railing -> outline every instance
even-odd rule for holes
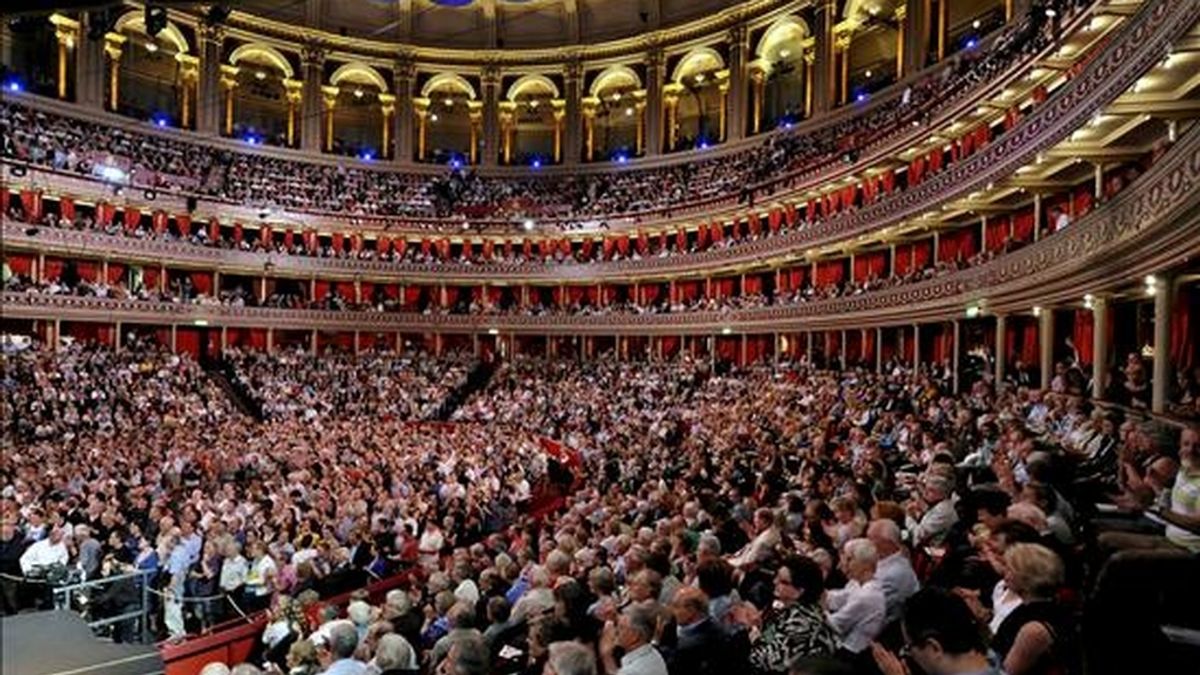
[[[1113,284],[1171,268],[1200,252],[1200,127],[1188,132],[1149,170],[1125,190],[1066,229],[1029,246],[974,267],[937,278],[847,297],[790,305],[723,312],[692,312],[647,315],[535,316],[428,315],[409,313],[351,312],[198,305],[14,293],[0,295],[5,314],[10,317],[160,324],[207,322],[211,325],[340,330],[479,333],[492,329],[515,333],[544,334],[612,334],[625,331],[652,334],[711,334],[729,328],[740,333],[883,326],[958,317],[968,304],[985,302],[989,311],[1022,310],[1035,304],[1078,299],[1086,292],[1098,292]]]
[[[690,161],[713,162],[730,155],[758,148],[775,136],[822,132],[855,117],[871,114],[883,106],[895,104],[914,83],[932,80],[956,65],[953,58],[894,84],[863,106],[847,106],[800,123],[793,129],[772,131],[701,153],[675,153],[648,161],[642,160],[620,170],[654,169]],[[751,187],[772,192],[780,186],[792,186],[797,180],[831,182],[866,169],[874,162],[911,144],[913,133],[906,119],[886,134],[857,149],[864,159],[828,174],[821,172],[837,162],[822,160]],[[998,90],[1013,80],[1016,72],[1047,54],[1048,49],[1041,54],[1018,60],[1005,74],[976,88],[953,92],[946,96],[941,109],[923,112],[935,115],[938,124],[972,108],[989,91]],[[449,233],[458,226],[434,219],[335,213],[308,210],[289,214],[290,219],[332,218],[376,225],[383,228],[409,228],[416,233],[432,231]],[[51,100],[36,100],[37,107],[132,130],[140,134],[157,135],[194,143],[192,132],[158,130],[114,115],[93,111],[80,111],[77,107]],[[731,194],[609,218],[614,223],[640,224],[655,216],[668,220],[678,215],[690,215],[715,208],[735,204],[739,195]],[[197,137],[216,148],[223,148],[246,154],[263,154],[293,161],[337,165],[352,164],[366,170],[379,170],[378,166],[344,158],[297,156],[297,151],[286,149],[249,148],[231,139]],[[218,206],[224,211],[238,211],[239,204],[206,195],[196,195],[203,203]],[[609,173],[614,167],[592,165],[569,167],[571,173]],[[606,220],[605,215],[565,219],[552,219],[545,224],[551,228],[584,220]],[[1065,31],[1083,26],[1089,10],[1074,12]],[[487,175],[513,176],[515,167],[487,167]],[[1002,36],[1002,30],[981,40],[982,50]],[[441,170],[417,166],[404,168],[413,173],[435,173]],[[547,167],[543,174],[566,173],[568,167]],[[486,224],[511,228],[512,220],[495,220]],[[242,218],[253,218],[255,214],[243,209]],[[816,185],[801,185],[797,189],[812,188]]]
[[[175,242],[134,240],[93,233],[45,229],[32,236],[24,234],[24,226],[4,226],[6,244],[20,248],[49,249],[101,249],[136,260],[176,261],[183,266],[206,265],[260,276],[265,265],[272,265],[277,275],[319,276],[332,279],[381,279],[435,282],[478,282],[504,276],[526,281],[593,282],[671,274],[703,273],[716,267],[760,265],[813,248],[860,236],[937,208],[944,202],[981,189],[1008,176],[1091,119],[1097,111],[1117,98],[1169,51],[1170,43],[1200,19],[1200,3],[1177,3],[1158,0],[1148,2],[1083,70],[1004,136],[976,154],[932,176],[914,188],[863,207],[793,231],[736,246],[677,256],[587,264],[495,263],[485,265],[396,263],[224,251]]]
[[[153,607],[150,601],[152,576],[157,575],[157,570],[138,570],[130,572],[51,588],[55,608],[82,612],[89,627],[98,634],[105,630],[125,632],[121,628],[131,624],[137,627],[127,635],[145,643],[149,630],[149,620]],[[136,606],[127,606],[117,614],[101,617],[92,616],[96,599],[108,586],[119,583],[135,585],[138,589],[137,596],[140,600]]]

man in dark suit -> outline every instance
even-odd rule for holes
[[[727,640],[725,632],[718,626],[709,613],[709,602],[707,596],[697,588],[686,586],[677,591],[671,601],[670,608],[675,620],[677,634],[674,649],[664,650],[670,675],[718,675],[732,671],[727,667],[731,662],[726,645]]]

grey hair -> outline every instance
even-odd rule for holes
[[[242,663],[233,667],[230,671],[231,675],[262,675],[263,671],[258,667],[249,663]]]
[[[328,648],[336,659],[351,658],[354,654],[358,645],[358,632],[353,622],[346,620],[338,620],[331,623],[328,632]]]
[[[453,675],[486,675],[489,671],[489,649],[486,643],[480,635],[472,634],[456,640],[447,659],[449,663],[448,674]]]
[[[901,543],[901,531],[898,524],[895,521],[888,518],[883,518],[871,522],[868,527],[868,531],[873,532],[882,540],[898,545]]]
[[[200,670],[199,675],[231,675],[231,670],[227,664],[220,662],[211,662],[207,664]]]
[[[707,553],[716,556],[721,555],[721,543],[719,538],[712,534],[704,534],[699,539],[697,546],[697,553]]]
[[[413,647],[402,635],[390,633],[380,637],[375,651],[374,660],[375,665],[382,671],[400,669],[410,669],[416,666],[416,657]]]
[[[623,613],[628,623],[629,628],[637,633],[641,638],[642,642],[649,643],[655,635],[659,614],[653,602],[647,602],[629,605]]]
[[[387,593],[385,599],[385,605],[392,610],[400,614],[406,614],[412,609],[412,601],[409,595],[405,591],[399,590],[392,590]]]
[[[845,544],[844,555],[850,560],[863,564],[875,565],[878,560],[878,553],[876,547],[869,539],[863,538],[857,538],[849,541]]]
[[[549,664],[557,675],[597,675],[597,666],[593,652],[579,642],[571,641],[561,641],[549,644]]]

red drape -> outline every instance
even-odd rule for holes
[[[131,231],[137,229],[140,223],[141,215],[140,211],[134,207],[126,206],[123,213],[124,230]]]
[[[1170,352],[1172,364],[1178,369],[1190,369],[1197,364],[1197,352],[1196,325],[1200,315],[1200,295],[1193,286],[1182,286],[1178,290],[1172,309]]]
[[[175,217],[177,230],[182,234],[187,235],[191,233],[191,216],[188,214],[180,214]]]
[[[1032,241],[1035,221],[1034,214],[1031,209],[1017,213],[1013,218],[1012,239],[1019,242],[1028,243]]]
[[[52,257],[45,257],[43,263],[42,278],[46,280],[57,280],[61,278],[62,270],[65,262],[61,259]]]
[[[42,217],[42,192],[29,189],[25,189],[20,192],[20,197],[23,209],[25,214],[26,222],[37,222]]]
[[[70,197],[62,197],[59,203],[60,217],[64,220],[69,221],[73,221],[75,217],[75,205],[73,199]],[[7,189],[3,191],[7,194]]]
[[[858,281],[870,278],[879,278],[883,276],[886,269],[888,253],[880,251],[878,252],[864,253],[856,255],[854,259],[853,280]]]
[[[5,256],[5,260],[8,264],[11,271],[15,274],[23,276],[32,277],[35,258],[31,255],[15,253],[16,252],[6,252]]]
[[[917,270],[922,270],[928,266],[932,257],[932,252],[933,244],[932,239],[912,244],[912,269]]]
[[[816,271],[815,286],[826,286],[839,284],[845,279],[845,260],[836,260],[835,261],[817,262]]]
[[[1072,338],[1079,356],[1080,361],[1085,364],[1090,364],[1093,360],[1093,345],[1094,321],[1092,312],[1085,309],[1077,309],[1074,313],[1072,331]]]
[[[999,217],[988,222],[985,229],[985,249],[992,252],[1002,250],[1009,237],[1009,232],[1010,226],[1008,217]]]

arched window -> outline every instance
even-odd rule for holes
[[[644,154],[646,93],[639,75],[630,66],[614,65],[599,73],[591,83],[588,96],[582,101],[583,125],[583,156],[585,161],[635,157]]]
[[[438,163],[477,162],[482,130],[482,104],[479,100],[475,87],[462,76],[454,73],[439,73],[429,78],[421,88],[421,96],[413,101],[414,105],[417,160]]]

